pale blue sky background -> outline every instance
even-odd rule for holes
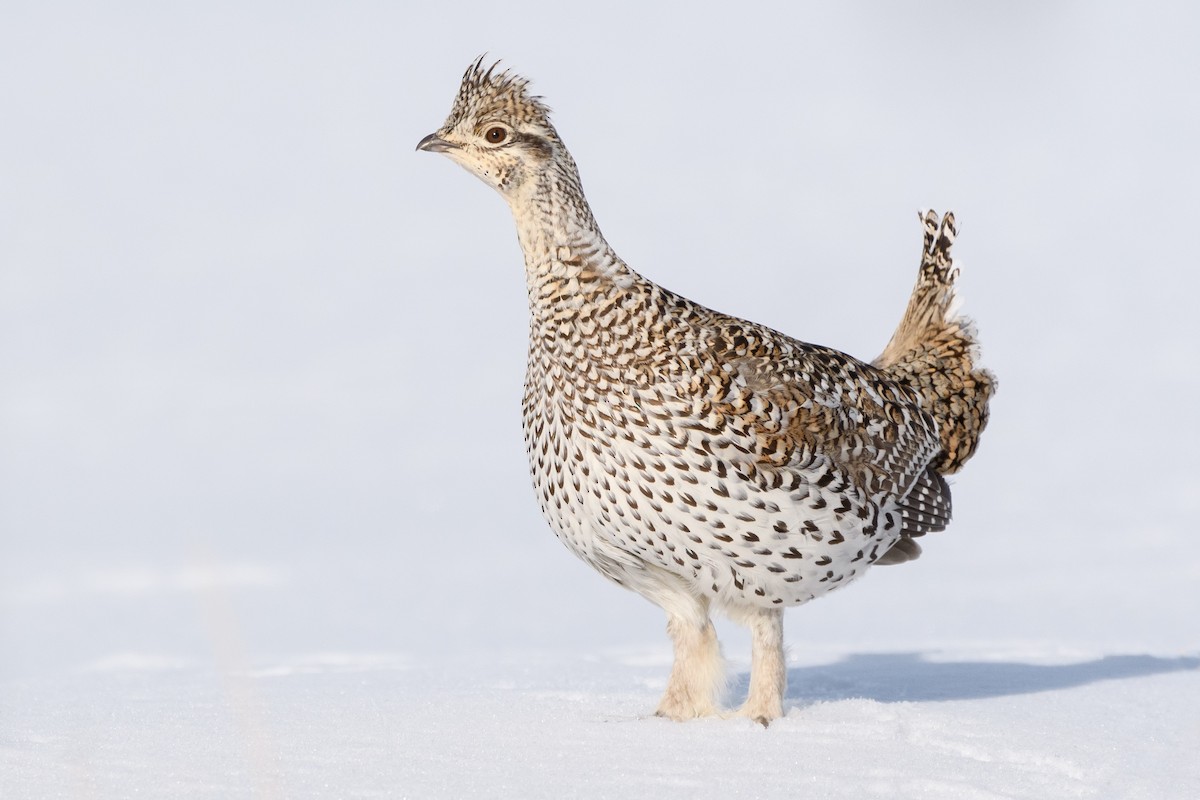
[[[1001,387],[977,458],[955,484],[956,523],[912,567],[876,572],[848,593],[789,615],[789,638],[962,639],[980,630],[959,602],[1036,595],[988,622],[990,634],[1017,636],[1093,636],[1173,648],[1182,640],[1147,640],[1141,623],[1172,602],[1195,605],[1200,568],[1194,560],[1200,439],[1194,420],[1200,362],[1196,233],[1200,218],[1199,14],[1187,3],[589,4],[549,3],[109,4],[7,2],[0,20],[0,643],[9,677],[130,648],[206,648],[186,579],[189,569],[243,564],[251,577],[232,581],[249,650],[642,641],[661,637],[658,611],[592,575],[548,534],[528,487],[519,422],[526,316],[520,254],[503,201],[448,161],[412,149],[444,119],[464,67],[484,50],[531,78],[552,107],[607,238],[636,270],[698,301],[870,359],[888,339],[916,274],[921,206],[957,211],[964,294]]]

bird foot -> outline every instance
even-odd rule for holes
[[[675,692],[668,690],[660,702],[654,715],[677,721],[682,721],[717,715],[718,710],[711,700],[703,701],[686,692]]]
[[[734,716],[748,718],[768,728],[771,722],[783,716],[782,703],[777,701],[771,702],[753,702],[749,700],[735,712]]]

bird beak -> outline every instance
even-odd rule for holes
[[[420,151],[439,152],[444,152],[457,147],[441,138],[435,133],[425,137],[416,145],[416,150]]]

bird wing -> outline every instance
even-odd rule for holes
[[[936,422],[922,409],[908,388],[889,380],[875,369],[835,350],[800,343],[772,356],[736,356],[726,361],[723,369],[731,373],[730,390],[734,413],[745,428],[755,436],[755,450],[760,460],[779,467],[806,468],[816,456],[869,496],[882,493],[899,499],[906,497],[919,485],[928,465],[939,450]]]
[[[879,370],[837,350],[804,343],[762,326],[690,305],[689,314],[704,317],[692,353],[675,353],[690,362],[675,372],[677,396],[690,398],[696,427],[729,442],[740,459],[748,462],[767,479],[779,486],[780,476],[835,491],[851,491],[860,501],[876,507],[896,507],[903,519],[902,533],[911,537],[946,527],[950,517],[950,491],[943,478],[929,466],[941,449],[936,421],[922,409],[913,390]]]

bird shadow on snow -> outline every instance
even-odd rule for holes
[[[1119,680],[1172,672],[1200,669],[1200,657],[1163,658],[1146,655],[1112,655],[1081,663],[1054,665],[1044,665],[1007,662],[944,662],[927,660],[922,653],[868,653],[851,655],[833,664],[789,669],[787,700],[802,705],[823,701],[853,699],[871,699],[879,702],[934,701],[968,700],[1043,692],[1076,687],[1107,680]],[[737,676],[733,692],[744,697],[748,684],[748,672]]]

